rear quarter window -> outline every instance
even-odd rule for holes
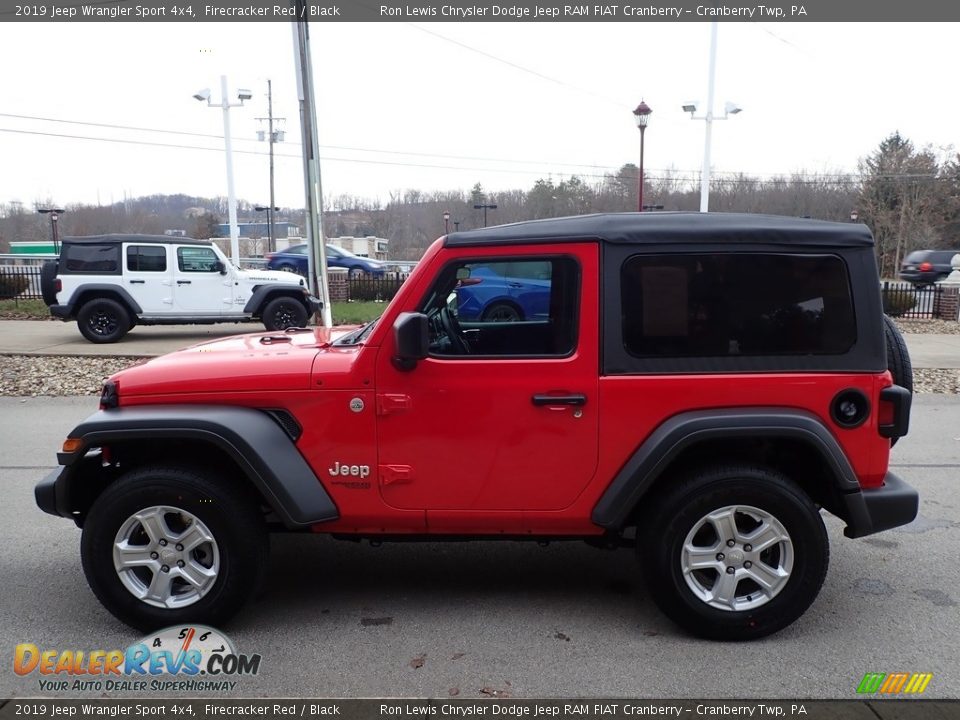
[[[630,355],[640,358],[667,358],[838,355],[848,352],[856,341],[856,326],[847,268],[842,258],[832,255],[720,253],[635,255],[622,265],[621,292],[624,347]]]
[[[120,274],[120,245],[115,243],[106,243],[102,244],[68,244],[63,247],[63,262],[62,266],[67,273],[88,274]]]

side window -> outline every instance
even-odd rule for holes
[[[127,259],[127,270],[135,272],[164,272],[167,268],[166,247],[161,245],[143,246],[132,245],[127,247],[126,255]]]
[[[566,356],[573,352],[576,345],[580,279],[580,265],[571,257],[544,258],[466,260],[449,264],[442,272],[422,307],[430,322],[431,355],[442,356]]]
[[[837,256],[746,253],[710,254],[640,255],[629,258],[622,267],[621,288],[624,348],[634,357],[711,357],[842,354],[850,350],[856,339],[856,327],[847,270],[843,260]]]
[[[178,247],[177,251],[178,267],[181,272],[217,272],[216,264],[218,259],[213,250],[209,248],[199,247]]]
[[[69,244],[64,246],[63,250],[65,270],[69,273],[114,274],[120,272],[120,246],[116,243],[107,243],[103,244]]]

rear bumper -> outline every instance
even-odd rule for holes
[[[72,307],[68,305],[62,305],[56,304],[48,307],[52,316],[65,320],[72,318]]]
[[[892,472],[885,475],[884,484],[880,488],[863,490],[845,496],[848,514],[847,520],[848,524],[844,531],[845,536],[852,538],[862,537],[908,524],[917,517],[919,502],[919,492]]]

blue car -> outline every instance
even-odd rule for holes
[[[549,262],[528,262],[513,263],[491,263],[483,265],[475,265],[471,268],[469,277],[459,280],[455,290],[457,297],[457,318],[462,321],[511,322],[530,320],[543,320],[549,318],[551,286]],[[524,277],[509,274],[523,271]]]
[[[384,276],[387,267],[379,261],[355,255],[341,248],[326,244],[327,264],[329,268],[342,268],[347,270],[351,278],[365,274],[376,276]],[[304,276],[308,275],[308,267],[307,244],[301,244],[290,247],[283,251],[267,254],[267,268],[273,270],[280,270],[294,272]]]

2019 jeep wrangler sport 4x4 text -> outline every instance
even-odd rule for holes
[[[59,260],[46,262],[41,271],[41,293],[53,316],[65,320],[76,319],[81,334],[93,343],[111,343],[119,340],[136,325],[179,324],[261,321],[269,331],[305,325],[310,315],[319,308],[319,301],[308,294],[303,278],[281,271],[239,269],[234,266],[214,243],[186,238],[143,235],[104,235],[63,238]]]
[[[315,532],[353,539],[455,538],[582,539],[604,546],[635,545],[649,590],[663,612],[692,633],[721,640],[766,636],[796,620],[815,599],[826,575],[829,551],[821,508],[844,520],[848,537],[859,537],[909,523],[918,513],[918,493],[887,470],[891,444],[907,430],[911,398],[909,361],[902,339],[882,313],[872,237],[863,225],[751,215],[652,213],[590,216],[522,223],[451,234],[435,242],[378,321],[347,332],[303,328],[233,337],[188,348],[122,371],[105,383],[100,410],[71,431],[58,456],[61,467],[37,484],[36,499],[42,510],[75,520],[82,530],[81,560],[92,591],[115,616],[142,629],[188,622],[222,623],[256,590],[266,564],[270,530]],[[534,280],[500,283],[499,303],[518,311],[486,319],[458,317],[457,290],[497,277]],[[517,297],[524,287],[536,285],[538,298]]]

